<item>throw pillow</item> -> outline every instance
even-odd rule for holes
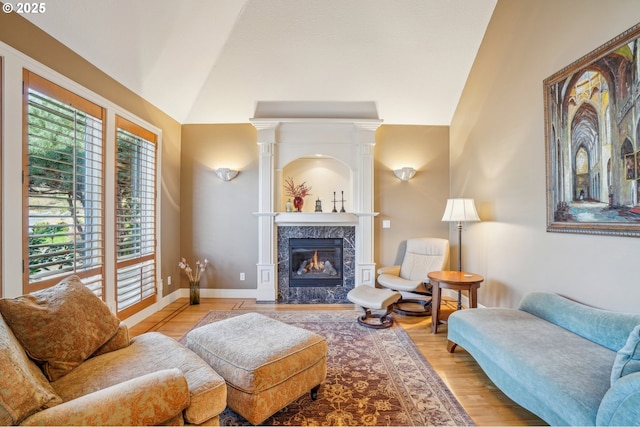
[[[611,386],[621,377],[635,372],[640,372],[640,325],[637,325],[630,334],[624,347],[620,349],[617,353],[614,363],[611,376]]]
[[[50,384],[32,360],[30,360],[16,338],[2,318],[0,316],[0,425],[17,425],[26,417],[42,409],[60,404],[61,400],[53,390]]]
[[[116,333],[120,322],[110,311],[106,304],[81,282],[78,276],[74,275],[65,279],[55,286],[13,299],[0,299],[0,312],[29,356],[41,365],[42,370],[50,381],[54,381],[65,375],[89,357]]]

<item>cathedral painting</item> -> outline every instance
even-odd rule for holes
[[[547,231],[616,235],[640,237],[640,23],[627,31],[544,81],[547,178]]]

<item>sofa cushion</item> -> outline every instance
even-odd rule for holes
[[[78,276],[73,275],[65,279],[55,286],[13,299],[0,299],[0,311],[29,356],[40,364],[49,381],[55,381],[79,365],[112,337],[116,334],[120,322],[110,311],[106,304],[81,282]]]
[[[157,332],[149,332],[133,338],[129,346],[87,360],[67,375],[51,384],[64,402],[153,372],[166,369],[177,368],[181,370],[187,381],[190,395],[190,403],[183,413],[185,421],[192,424],[201,424],[215,417],[225,409],[227,400],[227,390],[225,380],[192,351],[183,346],[174,339]]]
[[[640,371],[640,325],[637,325],[630,334],[624,347],[621,348],[617,353],[612,370],[611,377],[611,386],[621,377],[632,373]]]
[[[13,425],[30,415],[42,409],[54,406],[62,401],[53,390],[51,386],[35,363],[29,359],[16,338],[3,319],[0,316],[0,365],[1,369],[0,378],[0,425]]]

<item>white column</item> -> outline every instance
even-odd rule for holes
[[[355,184],[357,197],[355,209],[359,217],[356,243],[356,271],[355,286],[363,285],[375,286],[374,241],[374,199],[374,159],[375,133],[382,121],[355,122],[358,148],[357,159],[358,171]]]
[[[258,143],[260,150],[259,157],[259,184],[258,207],[258,248],[257,279],[256,301],[273,302],[277,300],[277,284],[275,250],[274,199],[274,149],[276,133],[279,122],[269,122],[259,121],[252,123],[258,131]]]

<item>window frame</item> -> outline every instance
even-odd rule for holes
[[[2,152],[5,150],[0,149],[0,278],[5,277],[3,276],[2,261],[3,257],[2,248],[3,237],[2,233],[3,215],[4,210],[2,201],[3,199],[2,195],[3,181],[2,179],[3,171],[2,163],[3,164]],[[3,127],[4,113],[3,109],[4,101],[4,95],[3,91],[4,83],[4,69],[3,56],[0,55],[0,148],[4,147],[3,134]],[[0,299],[3,295],[3,285],[0,283]]]
[[[107,262],[105,255],[106,232],[105,228],[106,210],[106,177],[107,169],[106,146],[107,118],[107,109],[27,69],[23,69],[23,86],[22,90],[23,100],[23,125],[22,186],[23,220],[22,245],[23,249],[22,260],[22,273],[23,293],[29,293],[51,287],[70,274],[76,274],[82,279],[87,279],[93,277],[99,277],[99,287],[95,288],[95,282],[90,284],[94,292],[98,292],[102,299],[106,301],[106,284],[105,269]],[[99,153],[101,157],[100,182],[100,190],[99,195],[101,206],[97,210],[100,224],[98,228],[101,242],[101,262],[97,267],[82,271],[76,271],[77,265],[74,261],[73,272],[65,275],[58,275],[32,282],[28,264],[29,264],[29,165],[29,89],[32,89],[53,99],[101,120],[102,124],[100,137],[101,145]]]
[[[114,144],[114,170],[113,179],[115,188],[113,204],[114,219],[113,223],[114,231],[114,286],[116,309],[116,313],[120,318],[124,319],[156,303],[158,295],[157,285],[158,279],[158,219],[158,200],[157,193],[159,169],[159,135],[134,122],[116,114],[115,119]],[[139,138],[148,143],[153,144],[153,175],[150,181],[153,185],[152,194],[152,209],[148,210],[153,214],[153,252],[136,257],[119,260],[118,255],[118,221],[119,217],[118,210],[118,166],[119,130],[122,130]],[[128,267],[141,266],[148,262],[152,263],[152,275],[153,293],[145,297],[140,294],[140,300],[124,308],[120,308],[119,297],[119,271]],[[144,284],[141,283],[140,292],[142,293]]]

